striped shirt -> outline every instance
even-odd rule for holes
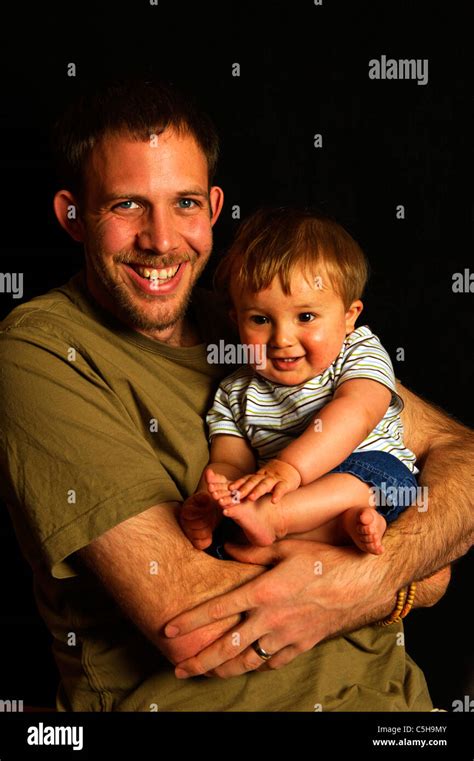
[[[403,443],[403,428],[400,416],[404,404],[396,392],[394,370],[389,356],[377,337],[368,326],[361,326],[346,337],[336,360],[321,374],[300,385],[290,386],[275,383],[261,376],[249,366],[243,366],[224,379],[216,392],[213,405],[206,418],[209,429],[209,439],[218,434],[226,434],[245,438],[256,452],[259,467],[268,460],[277,456],[282,449],[303,433],[310,424],[315,413],[329,402],[337,388],[348,379],[364,378],[376,381],[387,387],[392,393],[391,403],[383,418],[368,436],[354,451],[359,452],[376,450],[390,453],[403,462],[415,476],[419,472],[415,465],[416,457]]]

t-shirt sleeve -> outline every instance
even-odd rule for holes
[[[183,498],[173,480],[161,464],[159,452],[137,427],[118,397],[89,361],[79,354],[74,355],[64,339],[48,335],[46,331],[17,328],[0,336],[0,492],[9,508],[14,526],[26,559],[34,566],[41,562],[56,579],[77,575],[74,562],[67,561],[70,555],[119,523],[154,505]]]
[[[348,380],[365,378],[376,381],[387,387],[392,393],[392,404],[396,404],[400,411],[403,407],[403,402],[397,393],[393,366],[389,356],[377,336],[371,333],[357,336],[347,349],[342,362],[340,372],[335,382],[335,389]]]
[[[238,425],[236,418],[236,402],[232,406],[228,392],[222,384],[218,388],[215,395],[213,404],[206,417],[206,421],[209,429],[209,441],[211,441],[212,437],[218,434],[226,434],[245,438],[245,435]]]

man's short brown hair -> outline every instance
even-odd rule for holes
[[[209,186],[213,182],[219,151],[219,139],[211,119],[199,109],[192,99],[163,82],[128,80],[115,83],[101,84],[84,92],[73,101],[53,126],[52,149],[55,156],[58,179],[61,185],[80,197],[83,191],[86,165],[93,147],[106,135],[126,135],[137,141],[149,141],[152,135],[160,136],[166,129],[173,129],[178,135],[191,135],[204,153],[208,164]]]

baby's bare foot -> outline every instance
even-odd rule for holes
[[[211,468],[207,468],[204,474],[208,490],[214,499],[222,507],[232,504],[236,501],[233,497],[233,495],[229,488],[230,481],[223,475],[214,472]]]
[[[212,543],[213,532],[221,517],[217,506],[211,496],[205,492],[197,492],[186,500],[181,507],[179,514],[179,522],[185,534],[196,549],[201,550],[207,549]]]
[[[282,527],[282,522],[279,505],[276,505],[271,502],[271,495],[265,495],[255,501],[245,500],[239,504],[237,504],[224,508],[223,512],[240,526],[251,543],[258,546],[266,546],[270,545],[277,539],[282,538],[286,533]]]
[[[378,555],[383,553],[384,549],[381,541],[386,529],[387,524],[385,518],[374,509],[369,507],[363,508],[354,508],[347,510],[343,517],[343,521],[345,528],[356,545],[363,551]]]

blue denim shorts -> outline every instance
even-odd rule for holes
[[[416,478],[406,465],[393,455],[380,451],[354,452],[330,473],[348,473],[358,478],[373,487],[374,508],[386,519],[387,523],[394,521],[398,516],[402,512],[416,500],[418,484]]]

